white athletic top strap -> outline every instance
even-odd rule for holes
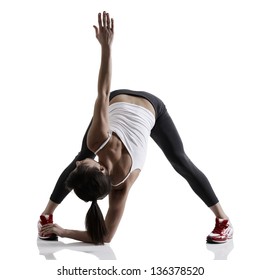
[[[117,187],[123,183],[127,180],[131,173],[131,171],[129,171],[129,172],[124,179],[120,182],[116,184],[112,184],[111,182],[111,186],[116,187]]]
[[[95,153],[96,154],[106,146],[106,145],[109,141],[112,136],[112,132],[110,130],[108,133],[108,137],[104,142]]]

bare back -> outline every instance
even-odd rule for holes
[[[101,162],[105,165],[111,166],[111,179],[113,184],[116,184],[122,180],[122,178],[125,178],[131,169],[132,161],[131,157],[126,148],[120,139],[117,135],[113,133],[109,141],[105,147],[98,154],[100,162]],[[119,102],[124,102],[133,104],[144,107],[155,115],[155,111],[152,105],[149,101],[144,98],[140,97],[132,96],[124,94],[120,94],[115,97],[110,101],[109,105]],[[135,181],[139,174],[141,170],[134,170],[131,174],[124,185],[131,184]],[[115,188],[119,188],[124,187],[119,185]]]

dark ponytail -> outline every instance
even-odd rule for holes
[[[110,193],[111,187],[110,177],[104,174],[99,170],[95,168],[91,168],[82,166],[78,166],[68,177],[66,181],[66,185],[69,190],[74,189],[75,194],[81,199],[86,202],[92,201],[91,205],[86,215],[85,221],[85,225],[88,232],[91,238],[93,243],[98,244],[103,244],[107,231],[103,215],[97,203],[97,199],[102,199]]]
[[[96,200],[92,202],[90,207],[86,215],[85,224],[87,230],[94,244],[104,244],[104,237],[105,237],[107,233],[107,229],[105,223],[103,215],[99,206],[98,205],[97,201]]]

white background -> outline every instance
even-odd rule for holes
[[[116,1],[54,1],[0,1],[0,86],[1,156],[1,253],[4,257],[3,270],[7,279],[31,274],[39,279],[50,277],[55,280],[56,270],[62,264],[77,265],[93,260],[91,256],[70,250],[55,253],[57,261],[46,261],[37,248],[37,236],[36,223],[47,202],[59,175],[79,151],[83,135],[91,117],[95,98],[100,57],[100,48],[94,34],[93,24],[97,24],[97,12],[108,10],[115,20],[115,35],[113,47],[113,72],[112,89],[125,88],[148,91],[160,97],[167,105],[182,138],[187,153],[194,163],[206,174],[235,228],[234,247],[225,262],[213,260],[215,255],[205,247],[205,236],[214,228],[214,216],[179,175],[175,172],[151,139],[146,164],[138,181],[132,188],[122,222],[110,246],[117,259],[116,265],[174,265],[205,266],[211,279],[225,275],[255,275],[259,249],[258,237],[259,229],[259,196],[257,192],[259,185],[259,96],[260,54],[259,29],[260,25],[258,1],[150,1],[146,0]],[[63,227],[84,229],[84,216],[89,206],[77,199],[74,194],[70,194],[55,213],[55,221]],[[108,204],[106,199],[99,204],[105,213]]]

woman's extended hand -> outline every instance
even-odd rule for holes
[[[64,233],[65,229],[64,229],[58,225],[56,224],[45,224],[47,225],[43,225],[41,229],[40,234],[42,236],[47,236],[51,234],[56,234],[57,236],[64,237]]]
[[[93,27],[95,28],[96,36],[102,47],[105,46],[109,46],[112,44],[114,32],[114,21],[112,18],[111,20],[108,12],[107,14],[104,10],[103,15],[103,17],[101,13],[98,14],[98,27],[94,25]]]

